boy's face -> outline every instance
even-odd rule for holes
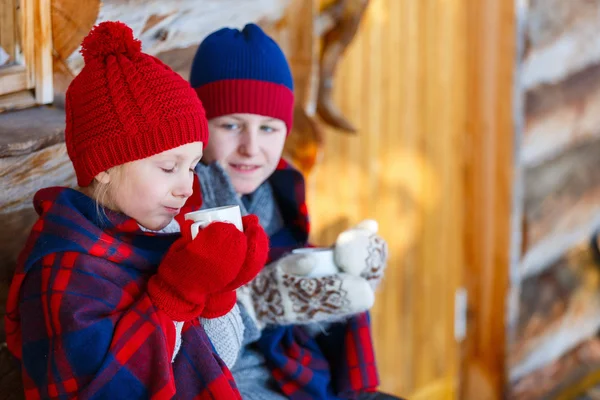
[[[103,183],[109,183],[108,193],[109,207],[134,219],[145,228],[152,230],[159,230],[167,226],[178,213],[192,193],[193,185],[194,170],[203,154],[203,142],[193,142],[149,157],[124,164],[117,169],[99,174],[96,179]]]
[[[281,157],[287,133],[287,127],[283,121],[275,118],[253,114],[230,114],[209,120],[210,139],[204,153],[203,161],[207,164],[218,161],[227,173],[237,193],[241,195],[253,193],[275,170]]]

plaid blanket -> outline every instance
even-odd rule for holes
[[[301,326],[270,327],[264,330],[258,344],[281,391],[291,399],[320,399],[357,398],[359,393],[375,391],[379,383],[371,336],[369,314],[365,313],[350,319],[343,323],[337,323],[330,327],[328,335],[320,335],[314,338],[308,335]],[[274,191],[277,203],[283,215],[286,227],[271,237],[270,263],[295,248],[306,247],[310,228],[305,200],[305,185],[303,176],[283,159],[269,180]]]
[[[19,260],[7,303],[6,330],[9,349],[21,361],[26,398],[135,399],[234,399],[240,397],[230,372],[218,356],[198,320],[184,323],[182,333],[182,347],[172,363],[175,334],[174,323],[162,312],[155,308],[145,291],[147,281],[155,272],[166,251],[179,235],[153,234],[142,232],[134,220],[106,209],[106,216],[98,215],[95,203],[82,193],[66,188],[49,188],[37,192],[33,203],[40,217],[34,226]],[[182,213],[193,210],[193,206],[186,206]],[[199,192],[197,181],[194,189]]]

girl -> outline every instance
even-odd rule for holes
[[[199,46],[192,67],[190,80],[206,110],[211,138],[202,160],[196,169],[202,186],[203,208],[238,203],[245,212],[256,214],[270,238],[270,263],[250,285],[241,289],[239,312],[245,329],[240,354],[231,371],[244,399],[331,399],[370,396],[378,384],[368,316],[364,311],[372,305],[373,291],[380,280],[387,258],[386,244],[376,233],[375,223],[367,223],[342,234],[336,246],[336,261],[343,272],[325,277],[308,277],[314,265],[307,265],[309,259],[295,256],[279,257],[296,248],[307,246],[309,228],[303,176],[281,158],[286,138],[291,129],[294,97],[291,71],[279,46],[256,25],[250,23],[242,30],[222,29],[208,36]],[[205,326],[217,348],[233,346],[218,343],[232,335],[214,334],[216,320]],[[355,316],[327,326],[325,334],[309,322],[334,321],[350,315]],[[264,323],[271,324],[261,331]]]
[[[132,30],[120,22],[105,22],[95,27],[81,43],[86,66],[70,85],[66,95],[66,145],[81,190],[54,187],[40,190],[33,199],[39,216],[21,255],[7,303],[6,331],[9,349],[21,362],[26,397],[30,399],[49,398],[93,398],[130,399],[211,398],[227,399],[240,397],[226,366],[215,352],[198,318],[215,318],[229,313],[236,301],[235,289],[252,279],[267,261],[268,239],[255,216],[244,216],[244,233],[227,223],[211,223],[192,240],[189,227],[180,220],[183,214],[196,209],[193,187],[200,188],[193,172],[208,140],[207,123],[202,105],[188,83],[154,57],[141,53],[141,43],[133,38]]]

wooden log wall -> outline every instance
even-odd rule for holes
[[[589,243],[592,233],[600,227],[600,179],[598,174],[600,147],[600,49],[598,42],[600,27],[600,0],[534,0],[529,2],[525,30],[525,50],[522,56],[522,88],[524,95],[524,127],[519,163],[523,176],[523,196],[522,243],[518,265],[519,285],[515,294],[518,311],[512,314],[508,361],[510,392],[514,398],[574,398],[577,394],[573,388],[584,388],[600,381],[597,333],[600,326],[600,274],[597,260],[592,259]]]

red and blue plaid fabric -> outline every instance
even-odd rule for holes
[[[264,330],[258,344],[281,391],[290,399],[349,399],[358,397],[358,393],[375,391],[379,383],[373,347],[368,313],[364,313],[341,323],[333,324],[328,330],[328,335],[320,335],[314,338],[308,335],[301,326],[270,327]],[[306,247],[310,228],[305,200],[305,185],[303,175],[283,160],[269,180],[287,227],[271,237],[270,261],[273,261],[295,248]]]
[[[98,215],[95,203],[82,193],[66,188],[50,188],[39,191],[34,198],[34,205],[40,216],[33,228],[25,248],[20,257],[7,302],[6,330],[9,349],[21,361],[26,398],[79,399],[234,399],[240,397],[230,372],[215,352],[210,340],[197,320],[185,323],[182,332],[182,345],[175,360],[171,363],[175,334],[174,324],[163,312],[156,309],[145,291],[148,278],[154,274],[166,251],[178,235],[142,233],[135,221],[119,214],[106,211],[106,216]]]

